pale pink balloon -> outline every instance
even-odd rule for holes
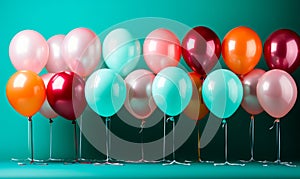
[[[62,47],[62,54],[64,59],[70,70],[74,72],[83,77],[87,76],[93,72],[97,66],[100,60],[101,54],[101,45],[100,40],[94,32],[89,29],[85,28],[76,28],[67,34],[63,42]]]
[[[243,86],[243,99],[241,104],[243,108],[246,111],[250,114],[252,115],[256,115],[264,111],[263,110],[263,109],[259,103],[257,96],[256,89],[258,81],[262,76],[265,72],[264,70],[260,69],[255,69],[253,70],[242,77],[241,81]]]
[[[42,107],[41,107],[39,112],[45,117],[50,119],[50,118],[52,119],[58,116],[58,114],[53,110],[48,102],[48,100],[46,99],[43,104]],[[47,88],[48,83],[51,78],[56,74],[54,73],[48,73],[41,76],[41,78],[42,78],[46,88]]]
[[[181,54],[181,48],[179,39],[178,39],[174,33],[169,30],[161,28],[162,29],[157,29],[151,32],[146,38],[144,42],[143,49],[143,53],[145,61],[149,68],[156,74],[161,70],[167,67],[173,66],[177,66],[180,60]]]
[[[257,86],[257,94],[258,100],[263,109],[270,115],[275,118],[282,118],[291,110],[295,103],[297,98],[297,87],[295,82],[293,78],[286,72],[278,69],[274,69],[267,72],[259,79]]]
[[[130,113],[135,117],[143,120],[147,118],[153,113],[156,108],[156,105],[153,99],[152,94],[152,84],[155,77],[155,75],[151,72],[147,70],[141,69],[140,70],[136,70],[132,72],[127,76],[125,80],[127,89],[127,93],[125,103],[124,102],[125,107],[128,111]]]
[[[17,70],[28,70],[32,71],[36,73],[40,73],[45,66],[47,62],[49,54],[49,48],[47,43],[43,36],[39,33],[35,31],[31,30],[23,30],[15,35],[11,41],[10,44],[9,49],[9,53],[10,59],[13,65],[16,69]]]
[[[49,46],[49,56],[48,61],[46,65],[46,68],[49,73],[55,73],[68,70],[68,66],[67,66],[63,57],[62,56],[62,43],[65,37],[65,35],[54,35],[56,36],[52,36],[47,42]]]

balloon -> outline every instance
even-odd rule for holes
[[[151,89],[152,89],[152,84],[155,77],[155,76],[152,72],[142,69],[131,72],[128,76],[127,76],[125,80],[127,88],[127,96],[124,104],[127,110],[135,117],[139,119],[145,119],[149,117],[154,111],[156,109],[156,105],[154,102]]]
[[[281,118],[285,116],[292,108],[296,102],[297,94],[297,87],[295,82],[291,76],[286,72],[278,69],[274,69],[267,72],[259,79],[257,86],[257,94],[258,100],[263,109],[270,115],[275,118]]]
[[[185,36],[182,42],[182,54],[185,61],[191,69],[199,74],[204,75],[205,75],[210,71],[211,71],[217,62],[220,56],[221,52],[221,43],[217,35],[210,29],[206,27],[200,26],[198,26],[189,31]]]
[[[144,42],[143,49],[143,53],[145,61],[149,68],[156,74],[163,69],[167,67],[173,66],[177,66],[180,60],[181,54],[181,47],[179,39],[178,39],[174,33],[166,29],[160,28],[162,29],[157,29],[151,32],[146,38]]]
[[[10,59],[12,63],[17,70],[29,70],[33,72],[38,73],[42,71],[47,62],[49,54],[49,48],[47,43],[43,36],[37,32],[32,30],[25,30],[16,34],[13,38],[10,43],[9,49],[9,53]]]
[[[298,35],[294,32],[290,30],[286,29],[281,29],[272,33],[267,39],[264,45],[264,54],[265,60],[267,64],[270,69],[280,69],[285,71],[289,73],[293,73],[296,70],[300,63],[300,39]]]
[[[190,71],[189,76],[192,82],[193,88],[193,90],[191,100],[190,102],[184,111],[185,114],[190,118],[194,120],[199,120],[203,119],[208,112],[209,112],[202,98],[202,87],[203,81],[202,76],[198,74],[195,72],[191,72]]]
[[[76,28],[67,34],[62,44],[62,55],[65,60],[65,62],[72,71],[83,77],[87,76],[93,72],[97,66],[100,60],[101,52],[101,45],[100,40],[96,34],[92,31],[86,28]]]
[[[46,65],[46,68],[49,73],[55,73],[68,70],[68,66],[67,66],[63,57],[62,56],[62,47],[61,45],[65,37],[64,35],[54,35],[56,36],[52,36],[47,42],[49,46],[49,57],[48,61]]]
[[[212,72],[208,75],[204,81],[202,88],[202,95],[204,102],[208,108],[213,114],[219,118],[227,118],[233,115],[233,114],[238,108],[241,103],[243,96],[243,89],[242,84],[239,79],[235,74],[228,70],[224,69],[220,69]]]
[[[39,111],[43,116],[50,119],[50,118],[54,118],[58,116],[58,115],[51,107],[47,99],[47,97]],[[48,84],[50,79],[56,74],[52,73],[47,73],[49,74],[45,74],[41,76],[41,77],[43,81],[46,88]]]
[[[85,92],[87,102],[90,107],[94,111],[99,115],[105,117],[109,117],[113,115],[120,110],[125,101],[126,97],[126,86],[124,81],[121,76],[117,74],[117,73],[110,69],[101,69],[92,73],[92,74],[88,79],[86,83]]]
[[[119,28],[112,31],[108,34],[104,40],[103,45],[103,57],[105,62],[109,68],[115,71],[124,77],[128,75],[136,66],[140,58],[141,52],[140,42],[137,40],[133,39],[132,35],[125,29],[121,28]]]
[[[86,106],[86,102],[84,94],[84,90],[85,84],[84,80],[78,75],[73,72],[69,72],[65,71],[66,72],[60,72],[54,75],[49,81],[47,87],[47,98],[50,105],[55,112],[61,116],[69,120],[75,120],[81,115],[84,110]]]
[[[251,71],[256,66],[260,59],[262,51],[262,44],[260,39],[256,32],[251,29],[247,27],[240,26],[240,27],[235,28],[228,32],[224,38],[222,45],[222,53],[224,60],[226,64],[234,73],[243,75]]]
[[[152,87],[152,94],[155,102],[158,107],[166,114],[171,116],[175,116],[179,114],[186,108],[190,101],[192,96],[192,83],[189,77],[186,72],[181,69],[177,67],[167,67],[159,72],[154,79]]]
[[[42,79],[36,74],[34,72],[22,70],[23,71],[19,71],[12,75],[8,82],[6,86],[6,94],[9,102],[16,111],[23,115],[27,117],[31,117],[37,112],[38,112],[44,101],[46,97],[45,87]]]
[[[253,70],[244,76],[242,78],[243,91],[244,91],[243,95],[242,106],[248,113],[252,115],[256,115],[262,112],[263,112],[263,110],[257,98],[257,96],[256,89],[259,78],[265,73],[265,71],[261,69],[255,69]]]

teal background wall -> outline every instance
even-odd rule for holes
[[[295,0],[282,1],[278,0],[250,0],[246,1],[232,0],[221,1],[197,0],[179,0],[175,1],[169,0],[157,0],[145,1],[137,0],[123,1],[119,0],[99,1],[94,0],[76,1],[53,0],[49,1],[33,1],[1,0],[0,5],[0,81],[0,105],[1,109],[0,126],[0,160],[8,160],[12,157],[27,157],[27,122],[26,118],[18,114],[9,104],[6,98],[5,89],[6,83],[15,70],[9,59],[8,52],[9,43],[13,36],[18,32],[25,29],[32,29],[38,31],[47,39],[56,34],[65,34],[77,27],[87,27],[98,33],[118,23],[135,18],[146,17],[162,17],[178,21],[192,27],[201,25],[208,26],[216,32],[221,40],[229,30],[237,26],[244,25],[253,28],[259,35],[264,43],[269,34],[280,28],[288,28],[300,33],[300,26],[299,1]],[[229,157],[232,160],[249,158],[249,147],[248,134],[249,116],[242,108],[229,120]],[[292,111],[282,120],[282,160],[300,160],[300,121],[299,117],[300,103],[299,97]],[[274,120],[264,113],[256,117],[256,143],[255,154],[258,159],[275,160],[275,131],[268,131]],[[70,122],[61,118],[56,118],[54,126],[54,152],[57,157],[69,158],[73,156],[72,129]],[[38,114],[34,118],[35,142],[37,158],[47,158],[49,144],[48,129],[48,120]],[[207,147],[202,150],[202,157],[206,160],[223,160],[223,131],[219,130],[213,141]],[[178,159],[196,159],[196,130],[189,139],[177,152]],[[96,151],[85,141],[84,156],[97,156]],[[300,74],[300,68],[292,74],[299,88]],[[258,67],[268,70],[262,56]],[[206,119],[200,123],[203,128]],[[226,68],[221,57],[220,62]]]

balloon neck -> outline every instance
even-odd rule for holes
[[[106,119],[106,122],[108,122],[112,119],[110,117],[106,117],[105,121]]]
[[[72,120],[72,124],[76,125],[74,124],[76,124],[76,120]]]
[[[227,123],[227,120],[226,119],[222,119],[221,124],[222,122],[222,128],[224,128]]]
[[[28,116],[28,121],[31,122],[32,122],[32,116],[30,116],[29,118]]]
[[[280,119],[275,119],[274,123],[279,123],[280,121]]]
[[[250,119],[251,117],[251,120],[254,120],[254,115],[251,115]]]

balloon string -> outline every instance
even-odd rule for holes
[[[72,120],[72,123],[74,127],[74,140],[75,154],[75,160],[77,163],[78,159],[78,149],[77,136],[76,121],[77,120]]]
[[[225,162],[228,162],[228,138],[227,134],[228,136],[227,128],[227,124],[226,119],[224,123],[223,122],[223,127],[226,129],[224,130],[225,136]]]
[[[83,128],[82,130],[83,125],[82,120],[82,115],[80,116],[79,125],[79,130],[80,128],[79,133],[79,157],[81,160],[82,156],[82,132]]]
[[[252,114],[251,117],[249,130],[249,134],[251,138],[250,142],[251,150],[251,159],[253,159],[254,155],[254,117]]]
[[[142,119],[141,126],[140,124],[141,130],[139,132],[141,136],[140,135],[141,139],[141,159],[143,162],[144,158],[144,144],[143,140],[144,142],[143,135],[143,129],[145,125],[145,122],[147,121],[143,120]]]
[[[110,120],[110,118],[108,117],[106,117],[105,122],[106,127],[105,131],[106,135],[106,161],[109,161],[109,144],[110,146],[109,142],[110,144],[108,132],[108,128]]]
[[[166,115],[164,112],[163,125],[163,161],[165,161],[165,154],[166,140],[166,136],[165,138],[166,134]]]
[[[281,161],[280,157],[281,149],[281,140],[280,136],[281,138],[280,133],[280,120],[278,119],[274,120],[276,121],[276,137],[277,153],[277,161],[280,162],[281,162],[280,159]]]
[[[53,121],[50,117],[49,119],[49,123],[50,137],[49,135],[50,139],[50,146],[49,144],[50,147],[49,152],[50,150],[49,159],[52,159],[53,145],[52,147],[53,143],[53,132],[52,125]]]
[[[28,145],[30,148],[31,155],[31,159],[30,163],[33,163],[34,161],[34,151],[33,136],[33,130],[32,121],[32,117],[30,117],[32,116],[28,117]]]
[[[201,151],[200,147],[201,149],[200,144],[200,124],[198,120],[197,123],[197,128],[198,126],[197,132],[198,136],[197,134],[198,138],[198,161],[201,161],[201,153],[200,149]]]
[[[172,143],[172,149],[173,161],[175,161],[175,121],[174,117],[169,117],[169,120],[173,122],[173,128]]]

